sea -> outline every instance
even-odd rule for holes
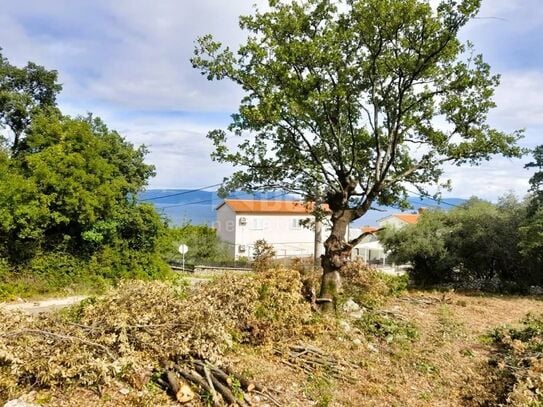
[[[185,224],[204,225],[212,226],[216,220],[216,209],[223,201],[216,191],[181,189],[149,189],[139,194],[138,199],[143,202],[153,203],[159,213],[169,220],[170,224],[177,226]],[[463,204],[466,200],[459,198],[443,198],[439,202],[429,198],[411,197],[408,200],[413,208],[402,211],[406,213],[416,212],[421,208],[448,210]],[[372,226],[376,225],[378,220],[395,213],[402,212],[400,209],[393,207],[377,206],[353,223],[352,227]],[[271,191],[262,193],[250,194],[243,192],[235,192],[230,195],[229,199],[243,199],[292,200],[297,198],[280,191]]]

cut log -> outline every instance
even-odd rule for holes
[[[221,383],[221,382],[218,378],[211,374],[211,380],[213,385],[215,389],[222,397],[227,404],[237,406],[239,402],[235,397],[232,392],[228,387]],[[205,365],[200,364],[196,364],[195,368],[200,375],[206,375],[206,369]]]
[[[183,380],[180,380],[174,372],[169,369],[166,373],[166,377],[170,388],[175,397],[176,400],[182,404],[187,403],[194,399],[195,395],[190,386],[190,385]]]

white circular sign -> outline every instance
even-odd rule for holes
[[[178,249],[180,254],[186,254],[188,250],[188,246],[184,244],[181,244]]]

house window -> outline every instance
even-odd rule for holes
[[[299,230],[302,228],[301,221],[300,219],[296,218],[292,219],[291,220],[291,224],[290,229],[293,230]]]
[[[252,221],[251,229],[254,230],[261,230],[264,228],[263,225],[263,219],[261,218],[253,218]]]

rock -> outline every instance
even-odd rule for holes
[[[361,319],[365,312],[364,309],[360,309],[360,310],[355,312],[349,313],[349,316],[354,319]]]
[[[343,305],[343,311],[347,313],[352,313],[360,311],[361,309],[360,305],[351,299],[348,299]]]
[[[130,392],[131,391],[127,388],[123,388],[119,390],[119,394],[120,393],[123,395],[128,395]]]
[[[543,287],[537,286],[530,286],[529,290],[529,294],[531,295],[538,296],[543,295]]]
[[[13,399],[15,400],[11,400],[4,404],[4,407],[39,407],[38,405],[24,401],[20,399]]]
[[[354,338],[356,339],[352,339],[354,340],[352,341],[354,345],[359,346],[363,343],[362,342],[359,338]]]
[[[378,350],[373,344],[369,343],[367,345],[368,350],[372,351],[370,352],[378,353]]]
[[[344,333],[349,333],[352,329],[350,325],[347,321],[343,320],[340,320],[339,322],[339,326]]]

